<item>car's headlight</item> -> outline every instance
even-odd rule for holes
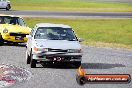
[[[8,33],[8,29],[5,28],[3,31],[3,33]]]
[[[48,48],[38,48],[34,47],[33,50],[36,52],[48,52]]]
[[[81,53],[82,52],[81,49],[69,49],[68,52],[71,53]]]

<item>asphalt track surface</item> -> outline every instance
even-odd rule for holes
[[[103,84],[105,83],[99,84],[87,84],[83,86],[78,85],[76,81],[76,79],[77,69],[68,66],[59,65],[61,66],[48,66],[46,67],[39,64],[38,63],[37,68],[30,68],[30,66],[26,64],[25,53],[26,49],[23,45],[15,46],[9,44],[9,45],[0,46],[0,64],[4,63],[5,64],[9,64],[14,65],[19,67],[24,68],[32,73],[33,76],[27,81],[21,82],[14,85],[9,88],[132,88],[132,82],[128,84]],[[128,74],[132,75],[132,50],[121,49],[103,48],[94,47],[86,46],[82,46],[83,50],[83,57],[82,66],[86,69],[88,74]]]
[[[51,17],[66,18],[72,17],[79,18],[79,17],[86,18],[132,18],[132,12],[64,12],[50,11],[35,11],[31,10],[33,11],[29,10],[12,10],[10,11],[0,10],[0,14],[5,14],[14,15],[18,15],[24,17]]]

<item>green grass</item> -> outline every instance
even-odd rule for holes
[[[104,46],[115,47],[132,48],[132,19],[73,19],[57,18],[25,18],[27,24],[31,27],[32,27],[37,23],[43,22],[48,23],[61,23],[70,25],[74,30],[78,36],[79,37],[83,38],[85,41],[84,40],[83,44],[97,46]]]
[[[91,12],[95,11],[102,12],[106,11],[113,12],[132,12],[132,2],[131,4],[125,3],[120,3],[104,2],[92,2],[84,0],[11,0],[12,4],[12,8],[16,10],[42,10],[57,11],[84,11],[86,12],[93,11]]]

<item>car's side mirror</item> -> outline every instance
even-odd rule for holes
[[[85,40],[81,38],[78,39],[79,42],[83,42]]]
[[[31,38],[31,35],[26,35],[26,38],[29,38],[27,39]]]

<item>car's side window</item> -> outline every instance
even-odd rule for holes
[[[24,26],[26,26],[24,20],[21,18],[19,18],[18,21],[19,25]]]

